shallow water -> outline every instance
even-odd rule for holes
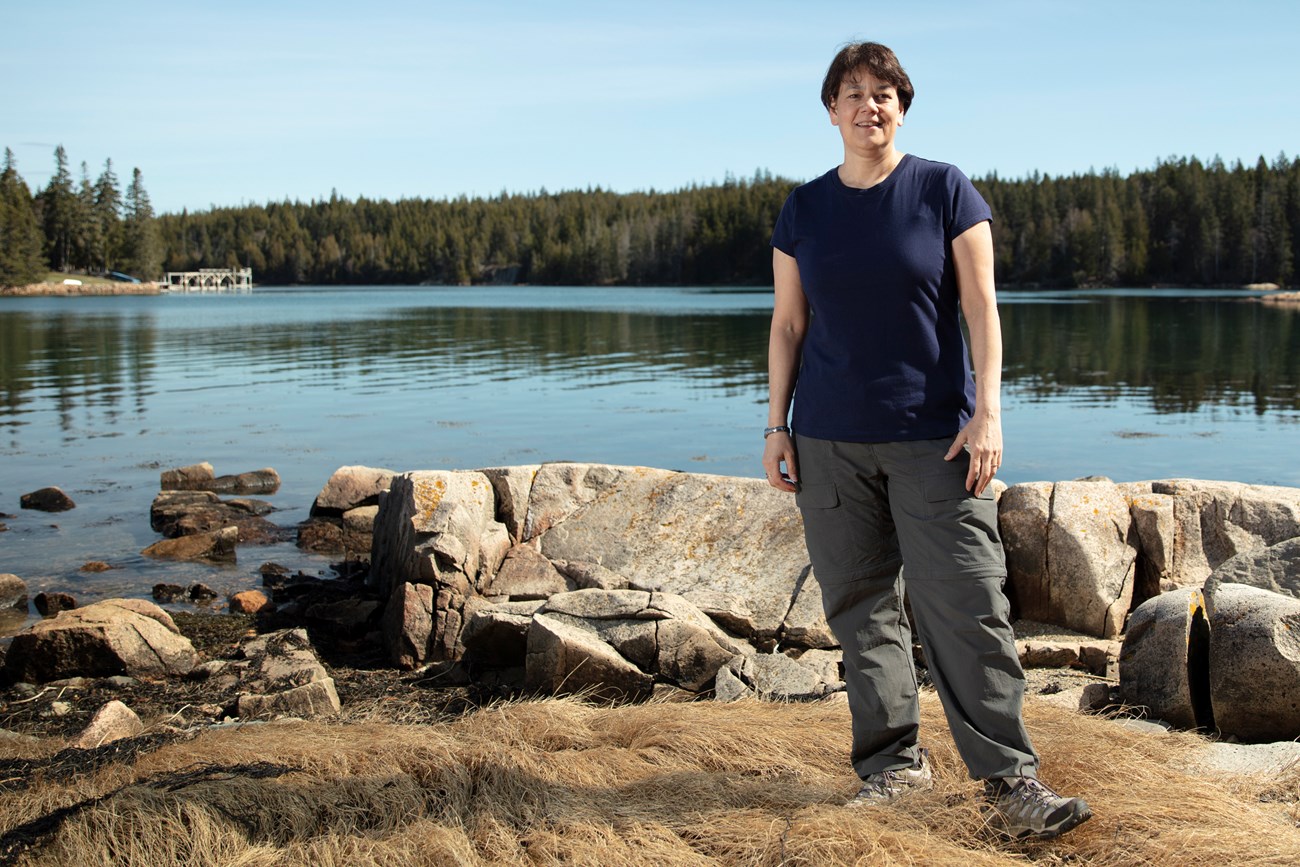
[[[283,478],[274,521],[297,524],[334,468],[351,463],[406,469],[457,469],[569,459],[757,477],[766,399],[765,361],[770,291],[543,287],[304,287],[221,295],[0,299],[0,508],[9,531],[0,533],[0,570],[23,576],[33,590],[69,590],[84,601],[115,595],[147,595],[153,583],[204,581],[224,592],[257,585],[256,567],[267,560],[320,571],[328,564],[289,545],[240,549],[238,565],[224,567],[150,562],[137,553],[158,538],[147,522],[161,469],[208,460],[220,474],[273,466]],[[1184,476],[1300,486],[1300,466],[1290,459],[1300,430],[1300,322],[1297,311],[1241,301],[1250,293],[1112,290],[1084,292],[1003,293],[1006,463],[1000,476],[1009,483],[1103,474],[1119,480]],[[19,495],[48,484],[63,487],[79,508],[57,515],[18,510]],[[93,558],[110,562],[114,571],[83,575],[77,567]]]

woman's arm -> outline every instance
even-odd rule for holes
[[[951,461],[965,446],[970,454],[970,467],[966,481],[966,488],[978,496],[985,489],[1001,465],[1003,449],[1000,415],[1000,388],[1002,361],[1002,344],[999,318],[995,297],[992,235],[989,221],[982,221],[959,235],[952,243],[960,303],[970,332],[972,357],[976,386],[975,412],[971,420],[955,439],[946,456]]]
[[[769,406],[768,427],[786,425],[800,365],[801,351],[809,320],[809,310],[795,259],[782,251],[773,248],[774,304],[769,343]],[[793,440],[789,433],[777,432],[765,437],[763,464],[767,480],[770,485],[780,490],[793,492],[798,479],[797,462]]]

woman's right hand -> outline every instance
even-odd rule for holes
[[[777,489],[788,492],[795,492],[798,479],[797,460],[794,442],[790,434],[782,431],[769,434],[765,439],[763,464],[768,484]]]

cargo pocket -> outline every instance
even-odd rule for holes
[[[796,504],[801,509],[832,509],[839,505],[839,498],[834,482],[821,484],[811,485],[802,484],[796,493]]]
[[[982,500],[993,500],[992,484],[988,485],[978,497],[965,487],[965,474],[958,475],[949,473],[941,476],[931,476],[922,479],[922,491],[924,499],[927,503],[932,503],[975,498]]]

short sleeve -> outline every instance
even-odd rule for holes
[[[795,238],[794,229],[795,195],[793,191],[787,198],[780,212],[774,228],[771,240],[771,246],[792,257],[795,255]]]
[[[947,174],[947,181],[951,198],[951,217],[948,222],[947,239],[951,241],[979,222],[992,220],[991,209],[978,191],[967,177],[957,167],[951,167]]]

